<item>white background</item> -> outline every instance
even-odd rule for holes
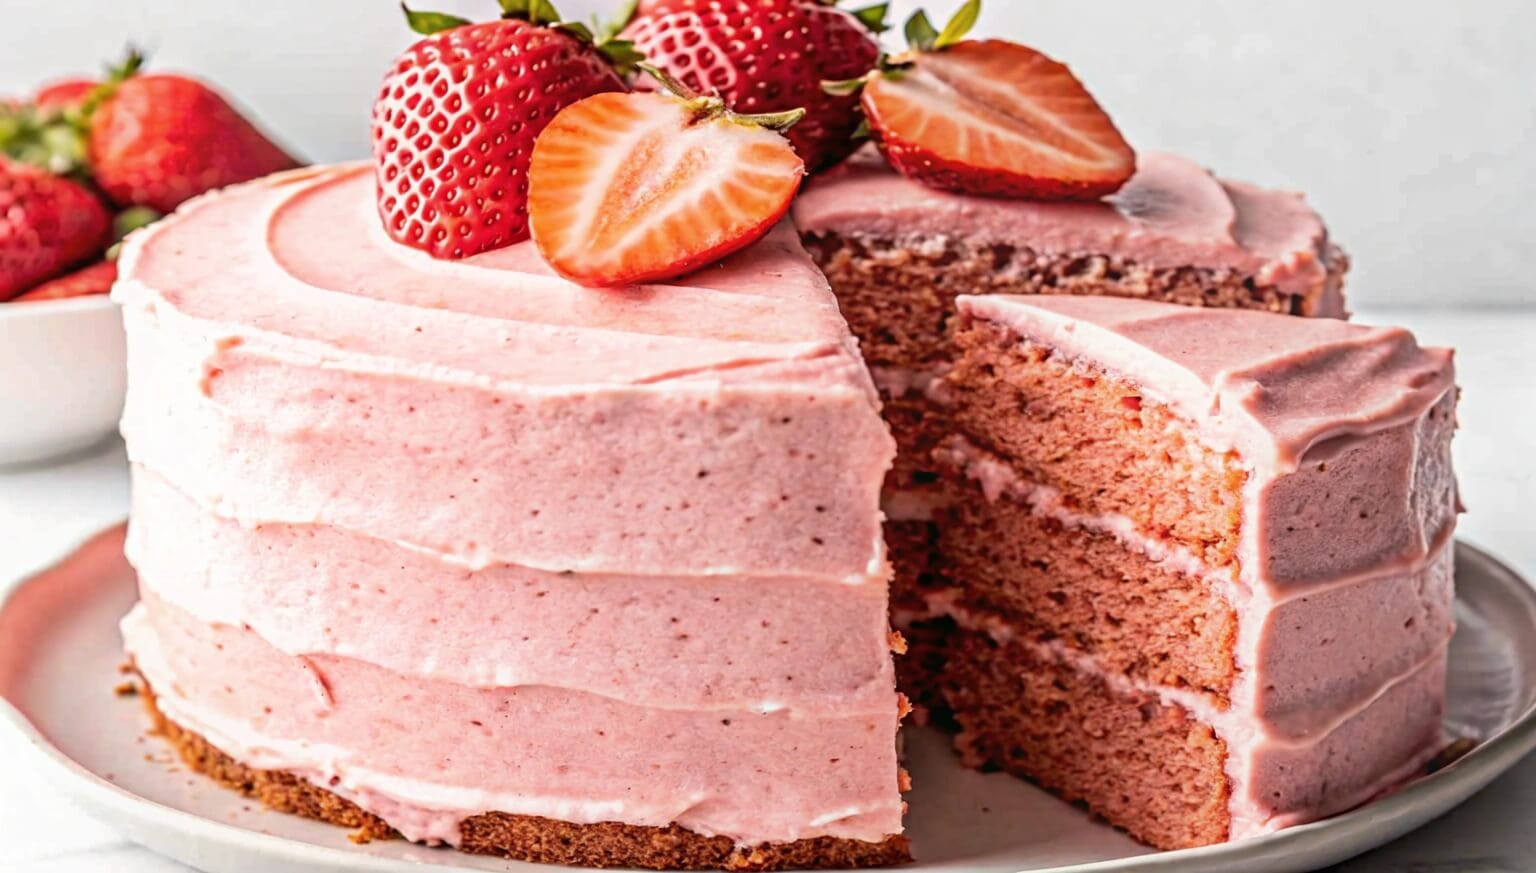
[[[1069,62],[1106,106],[1135,146],[1182,151],[1231,176],[1307,191],[1355,260],[1351,294],[1358,305],[1536,303],[1536,94],[1536,3],[1508,0],[988,0],[978,32],[1012,36]],[[307,159],[327,161],[366,155],[368,114],[376,85],[392,56],[411,40],[393,0],[45,0],[0,0],[0,93],[24,90],[52,73],[92,70],[131,39],[152,49],[157,67],[196,71],[221,85]],[[485,18],[495,11],[495,0],[416,0],[416,5]],[[562,0],[562,11],[572,17],[611,7],[617,0]],[[959,0],[929,0],[940,21]],[[902,15],[918,3],[898,0],[893,5]]]

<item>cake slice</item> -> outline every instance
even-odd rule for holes
[[[297,171],[198,200],[130,240],[121,261],[131,391],[122,425],[133,469],[134,503],[127,553],[140,574],[141,604],[123,621],[124,639],[165,728],[191,764],[277,807],[362,829],[534,861],[609,866],[758,868],[881,865],[906,858],[896,740],[902,706],[894,685],[878,492],[894,451],[873,388],[829,289],[788,228],[681,282],[603,292],[557,278],[528,242],[449,263],[388,241],[376,219],[372,167],[357,164]]]
[[[1199,307],[1251,309],[1305,316],[1344,316],[1343,281],[1348,259],[1330,240],[1322,220],[1299,196],[1219,179],[1191,160],[1166,153],[1141,152],[1135,176],[1111,198],[1090,202],[985,198],[936,190],[892,171],[872,148],[864,150],[840,168],[811,180],[792,213],[806,245],[829,279],[882,395],[884,414],[899,447],[885,490],[886,535],[896,572],[895,590],[899,608],[932,570],[936,532],[932,520],[935,505],[945,500],[933,454],[951,429],[942,378],[955,356],[951,329],[958,295],[994,293],[1096,295],[1161,301]]]
[[[997,767],[1038,781],[1155,846],[1174,849],[1238,838],[1345,810],[1404,780],[1440,748],[1446,648],[1452,631],[1452,538],[1458,505],[1449,452],[1456,397],[1450,351],[1420,348],[1406,331],[1268,313],[1099,297],[991,295],[959,298],[954,334],[958,358],[941,380],[951,429],[934,455],[949,497],[936,512],[936,568],[922,589],[930,704],[957,729],[956,746],[971,765]]]

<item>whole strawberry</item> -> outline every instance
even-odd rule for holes
[[[858,145],[854,135],[860,124],[857,95],[827,93],[823,82],[856,79],[873,69],[881,53],[874,32],[884,15],[883,4],[852,14],[814,0],[666,0],[646,5],[625,34],[648,61],[702,94],[718,94],[734,112],[746,114],[765,114],[805,108],[805,118],[787,133],[790,141],[812,172],[842,160]]]
[[[115,261],[103,260],[60,277],[46,281],[14,298],[13,303],[36,302],[108,294],[117,276],[117,267]]]
[[[84,78],[68,78],[52,82],[38,89],[32,97],[32,103],[37,109],[45,111],[56,111],[80,106],[101,83],[96,80]]]
[[[118,206],[146,206],[165,213],[197,194],[298,166],[298,162],[276,145],[209,86],[180,74],[138,74],[139,59],[134,55],[126,66],[86,99],[81,108],[88,128],[88,167],[98,187]]]
[[[93,194],[80,185],[36,167],[0,157],[0,301],[4,301],[84,260],[98,256],[107,245],[111,217]]]
[[[614,66],[629,61],[624,45],[592,34],[585,26],[561,22],[547,0],[502,0],[504,18],[476,24],[454,16],[406,10],[411,28],[426,35],[397,58],[385,78],[373,110],[372,133],[380,216],[391,238],[440,258],[463,258],[528,238],[527,206],[529,163],[536,137],[561,109],[595,94],[628,90]]]

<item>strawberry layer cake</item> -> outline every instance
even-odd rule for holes
[[[1175,849],[1246,837],[1345,810],[1412,777],[1440,747],[1457,498],[1449,458],[1456,395],[1449,351],[1420,348],[1406,332],[1344,321],[1344,257],[1301,197],[1220,179],[1180,156],[1135,152],[1066,66],[1014,42],[963,39],[980,6],[968,0],[941,30],[918,12],[904,26],[912,50],[886,56],[873,38],[883,4],[853,14],[813,0],[658,0],[627,31],[558,21],[547,3],[506,2],[490,23],[406,10],[421,39],[394,61],[374,106],[374,162],[293,171],[197,200],[128,241],[120,266],[131,384],[123,424],[135,484],[127,551],[142,591],[122,630],[158,725],[190,765],[276,808],[387,836],[530,860],[603,866],[751,869],[887,865],[908,859],[897,727],[915,699],[921,719],[952,732],[962,763],[1030,778],[1153,846]],[[876,146],[845,159],[866,126]],[[637,43],[651,58],[637,91]]]

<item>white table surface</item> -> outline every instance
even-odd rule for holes
[[[1467,511],[1458,535],[1493,552],[1515,568],[1536,576],[1536,434],[1536,367],[1529,359],[1536,351],[1536,310],[1399,310],[1360,313],[1357,321],[1405,323],[1426,343],[1456,346],[1462,398],[1455,457]],[[120,444],[45,467],[0,472],[0,589],[53,561],[79,540],[125,516],[127,501],[126,465]],[[1386,873],[1390,871],[1479,873],[1536,870],[1536,759],[1535,755],[1459,809],[1397,842],[1334,869],[1343,873]],[[135,846],[72,808],[49,788],[17,773],[16,752],[0,737],[0,873],[186,873],[188,868]]]

